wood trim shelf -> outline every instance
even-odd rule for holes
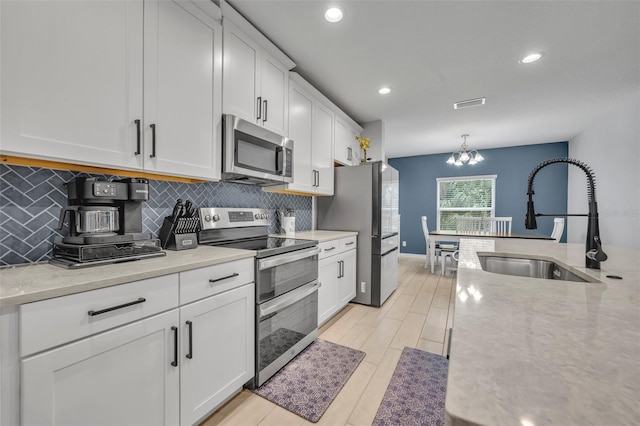
[[[61,170],[65,170],[100,174],[115,175],[119,176],[144,178],[157,180],[172,181],[186,183],[199,183],[210,182],[205,180],[158,174],[139,171],[115,169],[54,161],[22,157],[6,155],[0,155],[0,163],[5,164],[32,167],[37,167]]]

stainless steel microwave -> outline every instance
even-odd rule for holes
[[[292,182],[293,141],[266,129],[256,124],[230,114],[223,114],[223,161],[222,180],[264,186],[275,185]]]

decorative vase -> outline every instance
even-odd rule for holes
[[[367,150],[363,148],[363,155],[361,159],[361,163],[365,163],[367,160]]]

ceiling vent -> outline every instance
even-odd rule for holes
[[[462,101],[454,103],[454,109],[459,109],[473,107],[477,106],[484,105],[486,101],[486,98],[482,97],[484,98],[479,98],[467,100]]]

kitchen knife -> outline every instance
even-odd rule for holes
[[[175,223],[180,215],[183,209],[182,199],[179,198],[174,206],[171,218],[171,222]]]
[[[191,213],[192,206],[192,202],[189,200],[187,200],[184,205],[185,209],[184,217],[189,218],[193,216],[191,216],[192,212]]]

